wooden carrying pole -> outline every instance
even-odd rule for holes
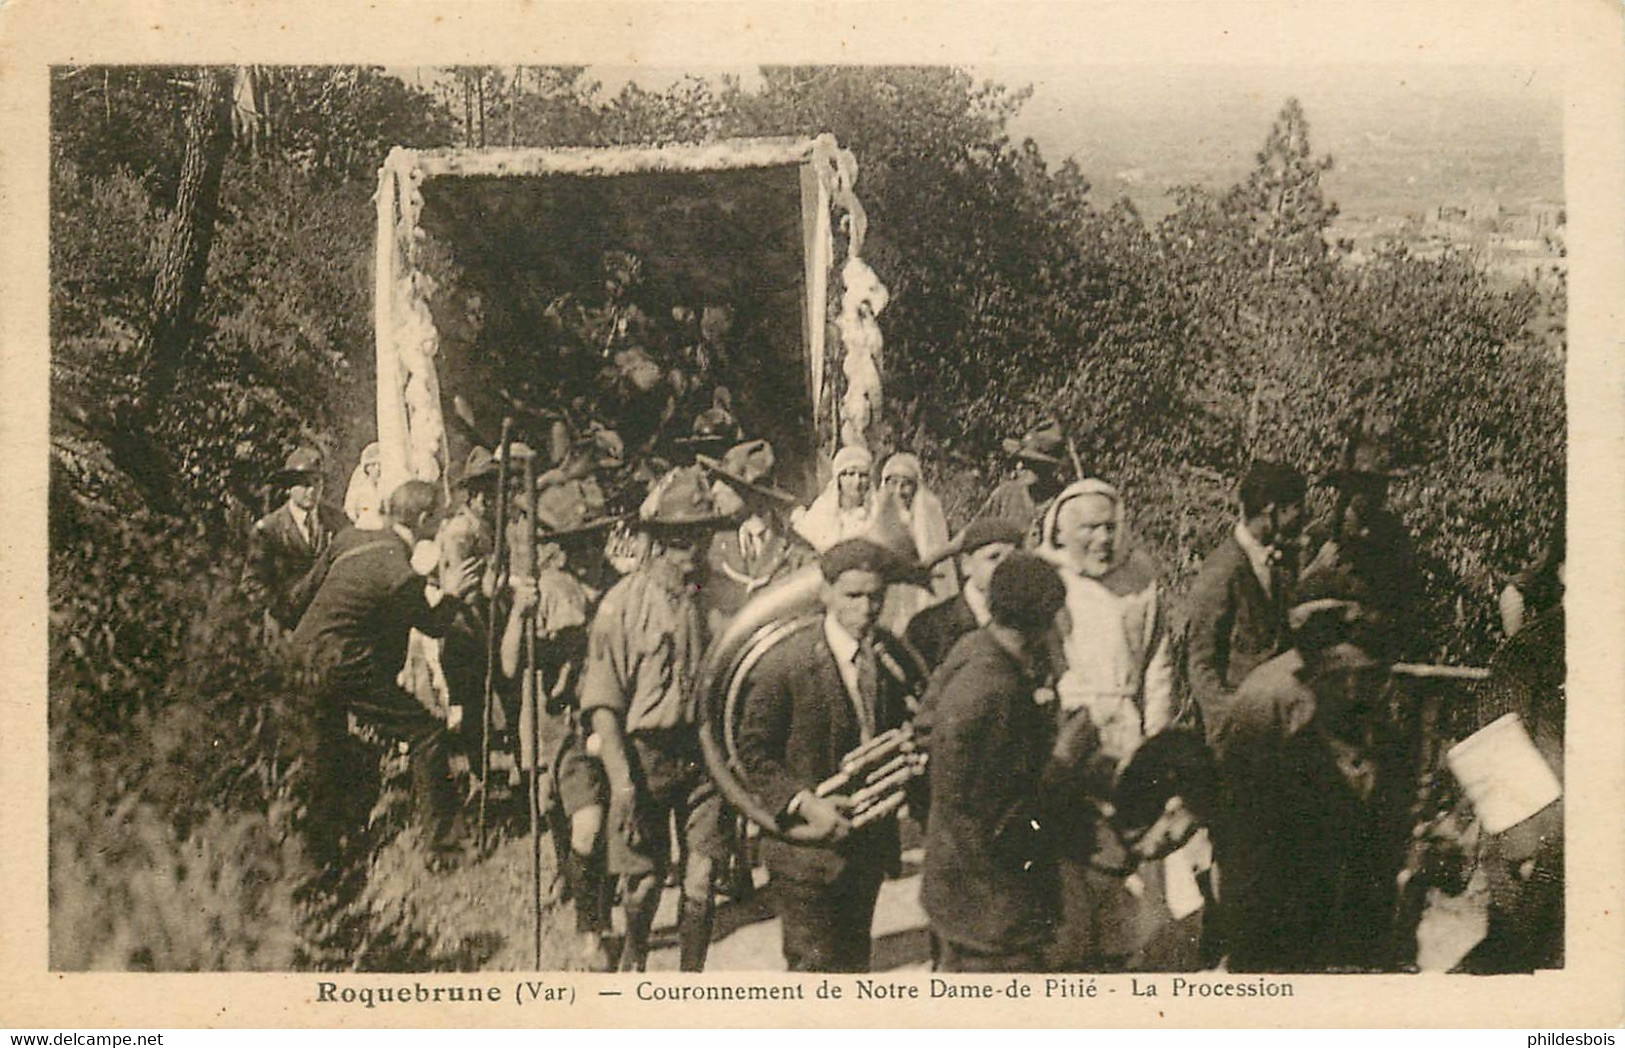
[[[535,968],[541,970],[543,915],[541,873],[540,803],[538,789],[542,763],[540,751],[540,727],[546,696],[537,679],[536,630],[537,620],[534,611],[531,625],[523,633],[524,690],[523,699],[529,706],[528,724],[530,759],[528,790],[532,863],[532,888]],[[525,563],[532,583],[537,582],[536,517],[537,506],[534,453],[523,457],[524,499],[526,522],[521,538]]]
[[[1434,664],[1394,663],[1390,668],[1391,674],[1420,679],[1439,679],[1478,682],[1489,680],[1490,672],[1488,668]]]
[[[493,576],[496,583],[487,604],[486,641],[486,663],[483,691],[481,741],[481,789],[478,813],[477,846],[482,853],[486,843],[486,817],[490,783],[492,713],[495,696],[495,673],[499,658],[499,635],[496,624],[497,597],[507,580],[508,559],[507,540],[507,506],[508,470],[512,440],[513,418],[505,417],[502,421],[498,452],[498,483],[496,497]]]

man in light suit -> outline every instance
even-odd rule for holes
[[[821,557],[823,617],[768,651],[746,685],[737,747],[750,786],[786,828],[801,825],[816,844],[765,838],[761,845],[783,929],[783,951],[790,971],[868,971],[871,961],[871,922],[885,871],[897,862],[899,842],[896,818],[888,815],[855,829],[850,818],[852,800],[845,795],[816,796],[815,787],[839,770],[843,757],[862,743],[902,723],[907,713],[902,684],[890,667],[898,665],[897,641],[876,628],[888,580],[898,575],[898,555],[863,537],[836,542]]]
[[[1204,562],[1190,594],[1185,674],[1210,742],[1215,736],[1242,680],[1256,667],[1289,647],[1286,615],[1292,578],[1289,548],[1303,527],[1306,480],[1296,469],[1278,462],[1254,462],[1240,484],[1241,520]]]
[[[265,612],[265,636],[267,643],[275,643],[296,627],[320,582],[318,564],[332,537],[350,525],[343,512],[320,502],[323,486],[323,460],[320,451],[307,446],[298,448],[288,456],[282,469],[272,476],[272,485],[287,492],[286,503],[256,522],[250,534],[250,545],[240,585],[247,600]]]

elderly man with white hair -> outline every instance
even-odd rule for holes
[[[1172,718],[1172,662],[1162,596],[1153,564],[1127,540],[1123,499],[1112,485],[1092,477],[1064,488],[1043,514],[1038,553],[1056,565],[1066,590],[1066,603],[1058,619],[1063,667],[1056,683],[1061,735],[1090,739],[1091,764],[1102,781],[1087,783],[1091,791],[1106,792],[1144,739],[1168,727]],[[1061,912],[1050,959],[1057,970],[1092,971],[1121,969],[1143,963],[1153,941],[1172,931],[1179,940],[1154,950],[1165,955],[1155,963],[1173,969],[1195,967],[1198,926],[1175,924],[1190,912],[1184,904],[1172,904],[1161,864],[1139,872],[1102,870],[1086,845],[1060,855]],[[1181,866],[1180,882],[1194,894],[1194,867],[1206,864],[1202,855],[1183,854],[1169,863]]]
[[[1042,523],[1040,552],[1058,566],[1067,588],[1063,650],[1066,666],[1056,689],[1063,712],[1087,711],[1100,733],[1104,750],[1122,765],[1143,738],[1166,727],[1172,716],[1172,664],[1164,606],[1154,566],[1146,555],[1130,546],[1125,530],[1125,512],[1121,496],[1113,486],[1099,479],[1085,479],[1064,489],[1047,510]]]

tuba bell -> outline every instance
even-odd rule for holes
[[[778,816],[752,793],[737,755],[735,736],[743,715],[743,699],[751,674],[771,650],[804,630],[819,628],[824,612],[819,596],[822,579],[818,566],[812,563],[753,597],[713,642],[705,655],[696,683],[701,723],[701,747],[709,774],[728,803],[767,833],[798,843],[812,840],[801,826],[780,826]],[[855,828],[897,811],[904,803],[906,787],[924,770],[926,754],[916,743],[913,725],[907,724],[879,734],[843,757],[839,771],[823,782],[806,784],[819,795],[844,794],[852,799],[851,819]],[[912,720],[929,675],[923,659],[900,638],[895,643],[877,645],[878,669],[898,681]]]

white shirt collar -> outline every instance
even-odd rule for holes
[[[979,626],[986,626],[991,620],[991,613],[988,601],[988,597],[983,591],[967,582],[962,591],[967,604]]]
[[[309,533],[308,522],[310,515],[310,511],[301,508],[290,501],[287,505],[291,515],[301,531],[307,534]]]
[[[1243,550],[1248,559],[1254,573],[1266,594],[1271,593],[1271,577],[1270,562],[1274,553],[1273,547],[1264,546],[1251,532],[1243,521],[1237,523],[1234,532],[1236,540]]]
[[[854,637],[830,614],[826,614],[824,621],[825,636],[838,662],[844,667],[853,666],[859,650],[859,640]]]

